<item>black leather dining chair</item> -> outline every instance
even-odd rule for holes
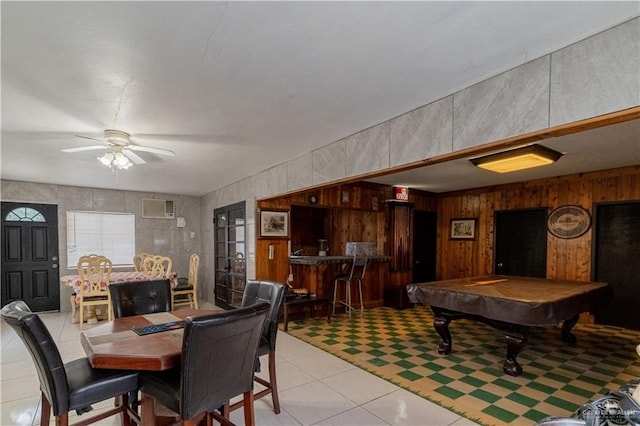
[[[158,279],[156,280],[133,281],[113,283],[108,286],[111,298],[113,308],[114,318],[119,318],[161,312],[167,312],[171,310],[171,291],[169,279]]]
[[[187,318],[183,336],[183,348],[181,368],[158,372],[140,372],[140,388],[142,395],[142,417],[143,425],[156,425],[154,405],[160,404],[178,415],[181,423],[185,425],[197,425],[204,413],[207,418],[207,424],[212,424],[213,418],[224,424],[232,424],[228,419],[229,411],[220,407],[228,407],[228,401],[238,395],[243,395],[245,425],[255,425],[252,393],[253,385],[254,363],[264,323],[269,307],[268,303],[260,303],[249,307],[232,310],[221,313]]]
[[[79,415],[91,410],[91,405],[115,397],[119,398],[116,407],[77,423],[84,425],[93,423],[116,414],[122,414],[122,425],[132,425],[131,419],[138,417],[128,406],[127,394],[138,390],[138,371],[133,371],[106,369],[96,369],[91,366],[87,358],[81,358],[67,363],[63,363],[58,349],[49,331],[39,316],[31,311],[25,302],[18,300],[5,305],[0,312],[2,319],[12,327],[28,349],[36,367],[40,383],[42,407],[40,425],[49,425],[51,410],[56,418],[56,425],[69,425],[68,412],[75,409]]]
[[[270,305],[270,309],[266,319],[262,337],[258,349],[258,357],[268,354],[268,363],[269,381],[257,376],[253,377],[255,381],[266,388],[254,394],[254,399],[258,399],[271,394],[273,406],[275,414],[280,414],[280,407],[277,387],[276,366],[275,357],[279,315],[288,290],[287,285],[271,281],[248,280],[244,290],[241,306],[244,307],[257,303],[267,301]],[[230,410],[232,411],[240,407],[242,403],[238,402],[231,405]]]

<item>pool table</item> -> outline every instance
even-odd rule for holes
[[[593,282],[582,282],[511,276],[484,276],[478,277],[414,284],[408,284],[407,291],[411,302],[430,305],[434,314],[434,328],[442,339],[437,352],[445,355],[451,353],[452,343],[449,325],[452,320],[465,318],[480,321],[504,332],[507,344],[507,351],[503,369],[506,374],[518,377],[522,372],[522,368],[515,359],[525,343],[532,327],[557,326],[562,320],[561,337],[564,342],[575,344],[577,339],[570,331],[577,322],[581,312],[592,312],[597,304],[606,303],[611,296],[611,290],[607,283]]]

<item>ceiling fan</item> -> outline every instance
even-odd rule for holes
[[[175,156],[174,152],[170,150],[152,147],[137,145],[132,143],[130,134],[119,130],[108,129],[104,131],[104,140],[85,136],[75,135],[81,138],[98,141],[103,145],[96,145],[74,148],[62,149],[62,152],[70,153],[94,150],[108,150],[105,154],[98,158],[103,164],[113,169],[127,169],[134,164],[146,164],[145,160],[133,151],[148,152],[168,156]]]

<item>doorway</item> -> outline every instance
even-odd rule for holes
[[[435,281],[436,277],[436,261],[437,239],[437,213],[435,212],[414,210],[414,219],[413,234],[413,261],[412,282],[415,283]]]
[[[501,275],[511,275],[546,278],[547,238],[546,220],[547,216],[547,208],[542,209],[535,209],[500,211],[495,211],[495,232],[494,269],[495,273]]]
[[[245,261],[246,257],[245,222],[245,201],[235,204],[219,208],[214,210],[214,233],[215,255],[215,285],[214,292],[216,305],[226,308],[240,307],[246,281],[246,274]]]
[[[2,307],[13,300],[22,300],[35,312],[60,310],[60,293],[58,243],[58,218],[56,205],[7,202],[1,202],[2,263],[1,300]]]
[[[640,283],[638,279],[640,275],[640,201],[631,203],[603,204],[595,206],[594,235],[594,280],[608,283],[613,291],[613,297],[610,302],[599,307],[594,314],[596,323],[618,326],[626,328],[640,330],[640,323],[637,310],[640,305]]]

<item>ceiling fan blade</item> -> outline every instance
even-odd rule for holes
[[[165,149],[149,147],[137,145],[129,145],[129,149],[136,151],[140,151],[153,153],[161,155],[171,156],[173,157],[176,155],[173,151]]]
[[[60,151],[69,153],[86,151],[102,149],[108,149],[109,147],[105,145],[101,145],[99,146],[95,145],[93,146],[89,146],[63,149]]]
[[[75,136],[80,138],[92,140],[100,142],[107,143],[102,139],[100,139],[86,136],[78,135],[76,134]]]
[[[144,164],[147,162],[144,160],[132,151],[129,149],[123,149],[122,152],[125,156],[129,158],[134,164]]]

